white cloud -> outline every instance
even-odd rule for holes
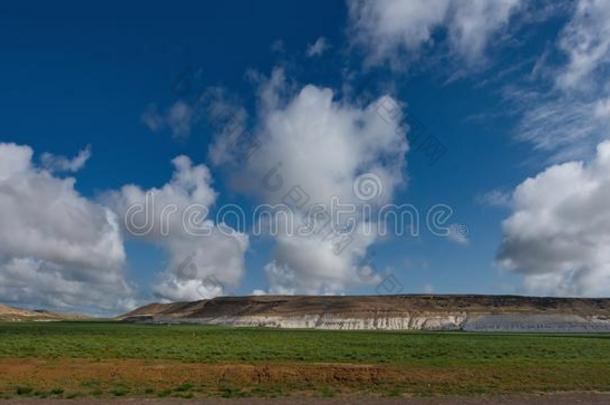
[[[405,154],[408,149],[400,111],[394,111],[396,116],[386,121],[378,110],[378,103],[363,107],[335,99],[331,89],[308,85],[293,93],[285,83],[283,71],[276,69],[269,80],[260,83],[258,121],[254,130],[259,147],[249,160],[243,161],[242,182],[268,205],[289,202],[286,194],[301,192],[304,204],[295,203],[287,219],[277,221],[281,225],[290,221],[298,225],[308,221],[307,209],[316,204],[327,208],[334,196],[343,204],[350,203],[360,208],[363,204],[354,191],[354,182],[364,173],[371,173],[382,183],[383,191],[372,204],[380,204],[391,200],[395,187],[403,181],[402,174],[405,163]],[[265,268],[270,286],[270,292],[283,293],[337,293],[348,287],[375,282],[374,276],[366,279],[359,276],[360,264],[369,246],[376,240],[375,225],[368,223],[368,218],[359,216],[350,236],[353,240],[342,250],[337,247],[342,246],[341,235],[329,237],[327,232],[310,233],[303,235],[288,231],[284,226],[277,227],[275,257]],[[393,106],[399,106],[392,98],[381,99]]]
[[[610,63],[610,3],[605,0],[578,0],[573,17],[563,31],[559,43],[559,47],[568,56],[568,63],[558,76],[556,80],[557,84],[564,89],[581,88],[599,84],[594,80],[599,70]]]
[[[367,224],[361,224],[350,233],[351,241],[343,250],[339,251],[343,245],[341,240],[332,238],[326,238],[324,234],[302,236],[293,234],[280,233],[276,238],[276,246],[273,260],[264,267],[270,287],[270,293],[291,294],[303,293],[308,294],[335,294],[344,292],[347,288],[380,282],[379,275],[373,274],[360,267],[360,262],[365,257],[367,249],[375,242],[376,235],[370,231],[366,230]],[[304,220],[296,212],[294,222],[300,223]]]
[[[557,161],[584,156],[592,149],[602,136],[603,128],[608,124],[596,114],[597,102],[584,99],[580,97],[568,94],[552,94],[550,97],[536,93],[533,100],[528,101],[515,99],[526,107],[523,115],[516,129],[517,138],[531,143],[537,149],[554,153],[553,159]]]
[[[396,61],[405,52],[413,57],[424,47],[434,46],[435,34],[442,30],[447,30],[451,50],[470,64],[480,62],[490,41],[506,27],[511,16],[518,10],[523,0],[499,0],[495,1],[477,0],[379,0],[375,1],[365,0],[348,0],[352,41],[365,49],[369,63],[380,64],[387,60]]]
[[[348,0],[350,23],[353,30],[353,41],[365,47],[371,62],[376,63],[381,63],[386,59],[394,57],[396,53],[402,50],[416,51],[424,44],[431,42],[433,33],[445,20],[450,4],[450,0],[437,1],[432,4],[424,0],[407,1],[391,0],[368,1],[364,0]]]
[[[320,56],[329,48],[329,45],[324,37],[320,37],[312,44],[308,45],[307,52],[307,56],[309,57]]]
[[[174,136],[182,137],[190,135],[194,119],[194,113],[192,107],[188,104],[182,101],[177,101],[168,109],[166,120]]]
[[[610,291],[610,208],[610,142],[603,142],[598,146],[596,158],[588,165],[578,160],[550,167],[535,177],[527,179],[513,191],[514,213],[503,223],[504,239],[498,254],[498,261],[503,267],[523,275],[525,280],[525,288],[530,292],[542,294],[590,296],[607,295]]]
[[[182,100],[178,100],[169,107],[165,113],[160,113],[156,104],[149,105],[140,118],[142,122],[151,132],[158,132],[165,128],[169,128],[174,137],[188,137],[191,133],[193,127],[199,118],[196,110],[192,105]]]
[[[207,216],[218,195],[211,186],[212,178],[207,166],[201,165],[193,166],[191,160],[185,156],[179,156],[172,161],[175,171],[171,180],[160,188],[143,189],[136,185],[126,185],[121,190],[107,193],[103,198],[120,216],[127,235],[154,243],[164,248],[169,253],[169,263],[165,272],[153,290],[161,299],[174,301],[181,300],[195,300],[225,294],[232,288],[237,286],[244,272],[244,254],[249,244],[247,235],[233,230],[223,224],[216,224]]]
[[[307,191],[313,201],[327,204],[333,195],[344,201],[355,201],[353,186],[356,177],[364,173],[373,173],[381,179],[386,192],[382,197],[385,202],[391,199],[393,189],[401,182],[407,148],[405,133],[400,126],[400,111],[396,112],[399,116],[386,120],[379,111],[379,104],[387,101],[388,105],[398,106],[397,102],[387,96],[365,107],[361,107],[332,99],[334,95],[331,89],[308,85],[302,88],[295,96],[284,101],[275,92],[273,96],[264,92],[265,108],[258,127],[258,139],[262,145],[254,160],[248,162],[250,170],[262,178],[279,162],[283,179],[288,186],[297,185]],[[281,195],[274,194],[274,199],[266,193],[267,201],[279,202]]]
[[[468,245],[469,243],[468,233],[469,233],[468,229],[465,225],[459,224],[451,224],[448,228],[447,238],[451,241],[460,245]]]
[[[489,42],[494,39],[494,35],[508,25],[510,17],[517,11],[522,4],[522,0],[453,0],[450,21],[448,25],[451,45],[455,52],[463,57],[468,62],[478,61],[484,54]]]
[[[596,117],[603,120],[610,120],[610,97],[597,101],[594,111]]]
[[[91,156],[91,147],[89,146],[79,152],[77,156],[72,159],[68,159],[67,157],[55,155],[48,153],[42,153],[41,162],[45,169],[52,172],[76,172],[83,168],[86,163]]]
[[[511,89],[508,93],[510,98],[515,101],[515,107],[523,111],[524,115],[517,129],[517,138],[531,142],[538,149],[552,152],[554,161],[586,157],[600,140],[605,139],[610,121],[607,104],[610,92],[610,87],[607,83],[607,72],[610,65],[610,5],[607,1],[587,0],[577,0],[569,10],[569,21],[559,34],[554,50],[558,57],[553,58],[547,57],[551,52],[548,47],[544,55],[535,66],[534,77],[551,79],[535,90]]]
[[[477,202],[481,204],[486,205],[493,207],[511,207],[511,194],[506,192],[502,190],[495,189],[481,195],[476,198]]]
[[[117,310],[126,308],[134,303],[130,298],[131,290],[123,278],[122,269],[125,259],[122,240],[116,216],[109,210],[83,197],[74,189],[75,179],[55,177],[48,171],[35,167],[32,163],[32,148],[12,144],[0,143],[0,246],[0,301],[77,309]]]
[[[213,165],[220,165],[235,162],[239,155],[244,153],[244,140],[247,130],[247,123],[248,115],[246,109],[235,100],[232,100],[226,93],[224,89],[218,87],[214,87],[207,90],[201,98],[203,106],[205,106],[209,122],[219,130],[209,148],[209,156]]]
[[[163,127],[165,123],[164,121],[164,117],[159,113],[158,108],[155,104],[150,104],[146,109],[142,115],[141,118],[142,123],[152,132],[156,132],[160,131]]]

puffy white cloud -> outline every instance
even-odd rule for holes
[[[402,174],[405,163],[405,154],[408,148],[398,103],[387,96],[368,106],[355,105],[345,101],[335,100],[331,89],[308,85],[293,93],[285,83],[283,71],[276,69],[267,81],[262,82],[259,94],[258,121],[254,131],[257,148],[247,159],[243,159],[242,182],[265,203],[272,205],[285,203],[292,207],[283,218],[274,217],[278,229],[274,233],[277,243],[273,260],[265,267],[271,292],[286,293],[340,292],[349,287],[375,282],[376,277],[360,277],[361,263],[367,249],[376,239],[375,226],[359,210],[366,202],[374,206],[390,201],[395,188],[403,181]],[[323,227],[321,218],[312,219],[310,208],[322,207],[328,215],[333,200],[356,207],[351,233],[341,233],[337,226]],[[308,222],[316,231],[301,233],[295,230]],[[354,186],[364,173],[369,183],[362,182],[362,191]],[[376,193],[373,200],[365,200],[363,194],[372,191]]]
[[[89,146],[82,150],[72,159],[68,159],[67,157],[55,155],[48,153],[42,153],[41,162],[44,168],[52,172],[76,172],[83,168],[86,163],[91,156],[91,147]]]
[[[309,57],[320,56],[329,48],[329,45],[324,37],[319,37],[314,43],[309,45],[307,49],[307,56]]]
[[[399,104],[388,95],[365,107],[334,100],[333,90],[308,84],[300,90],[296,96],[284,102],[266,95],[274,101],[265,104],[265,109],[258,128],[258,140],[261,146],[254,158],[248,162],[250,171],[262,178],[277,164],[286,184],[290,186],[298,185],[308,193],[312,201],[327,204],[334,195],[344,202],[355,202],[354,185],[355,179],[362,173],[374,173],[383,182],[384,192],[379,201],[390,201],[394,187],[401,182],[407,148],[405,131],[401,129],[400,111],[393,111],[397,116],[384,118],[384,105],[396,108]],[[281,193],[270,193],[263,190],[268,201],[279,202]]]
[[[381,282],[380,276],[372,273],[361,262],[365,257],[367,250],[376,240],[375,233],[365,228],[371,225],[363,223],[349,233],[349,242],[339,236],[333,236],[327,237],[324,233],[309,235],[301,235],[290,233],[279,233],[276,238],[277,245],[274,254],[274,259],[264,267],[268,280],[271,293],[288,294],[302,293],[307,294],[331,294],[342,293],[346,289]],[[296,223],[304,221],[298,214],[294,214]]]
[[[179,156],[172,161],[175,171],[171,180],[160,188],[143,189],[136,185],[126,185],[119,191],[113,191],[106,194],[102,199],[120,215],[124,229],[131,237],[150,241],[166,249],[169,255],[169,263],[165,272],[153,290],[161,299],[174,301],[181,300],[195,300],[225,294],[232,288],[237,286],[244,272],[244,254],[249,244],[247,235],[235,231],[223,224],[216,225],[208,216],[210,208],[215,202],[217,194],[211,186],[212,178],[208,168],[203,165],[193,166],[191,160],[185,156]]]
[[[125,309],[134,303],[130,300],[131,290],[123,277],[122,269],[125,259],[122,238],[116,216],[110,210],[83,197],[74,189],[75,178],[57,178],[51,173],[32,164],[33,151],[30,147],[12,144],[0,143],[0,246],[0,301],[69,308],[107,310]]]
[[[544,294],[594,296],[607,295],[610,291],[610,208],[610,141],[598,145],[596,158],[588,165],[578,160],[552,166],[533,178],[529,178],[516,188],[513,195],[514,213],[503,223],[504,239],[498,254],[498,261],[503,267],[523,275],[528,292]]]
[[[405,50],[408,54],[415,55],[422,47],[434,45],[434,35],[441,30],[448,32],[449,43],[453,52],[460,56],[468,63],[475,63],[480,61],[490,40],[507,25],[511,16],[518,10],[523,0],[499,0],[495,1],[477,0],[377,0],[348,0],[351,29],[352,27],[353,42],[364,47],[367,53],[369,62],[375,64],[382,63],[387,60],[397,60]]]

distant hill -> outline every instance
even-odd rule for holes
[[[16,308],[0,304],[0,321],[46,321],[69,320],[76,320],[87,319],[87,317],[83,315],[59,313],[40,309],[41,310],[31,310]]]
[[[276,296],[222,297],[206,300],[165,304],[150,304],[123,315],[119,319],[127,321],[162,323],[196,323],[238,326],[337,329],[450,330],[505,331],[564,331],[569,332],[610,331],[610,299],[597,299],[470,295],[401,295],[397,296]]]

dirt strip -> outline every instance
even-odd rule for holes
[[[308,405],[312,404],[333,405],[364,404],[396,405],[400,404],[413,405],[447,405],[452,404],[475,405],[491,404],[506,405],[526,405],[531,404],[568,405],[579,404],[604,405],[610,403],[610,393],[556,393],[558,394],[491,396],[463,397],[404,398],[367,398],[351,397],[338,399],[304,398],[262,399],[243,398],[239,399],[209,399],[197,400],[175,399],[84,399],[62,400],[28,399],[13,399],[0,402],[4,405],[103,405],[109,403],[121,405],[165,405],[192,404],[209,405],[213,404],[228,405]]]
[[[25,401],[36,398],[40,400],[70,399],[89,403],[87,398],[108,400],[135,398],[158,398],[163,401],[177,398],[181,401],[214,397],[221,398],[315,398],[314,402],[324,397],[331,398],[390,397],[448,395],[555,392],[559,390],[590,392],[607,391],[609,387],[607,374],[598,370],[577,370],[570,366],[524,369],[516,364],[499,370],[494,364],[479,366],[401,366],[345,364],[213,364],[155,360],[119,359],[98,360],[86,359],[34,359],[0,358],[0,399]],[[278,403],[294,403],[293,399]],[[131,403],[158,403],[143,401]]]

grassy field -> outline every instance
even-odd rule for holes
[[[47,397],[106,396],[170,396],[189,397],[210,396],[345,395],[365,393],[369,395],[417,395],[568,391],[610,391],[610,335],[554,335],[386,332],[363,332],[221,328],[190,325],[161,326],[95,322],[54,322],[50,323],[0,323],[0,395],[5,397],[22,395]]]

